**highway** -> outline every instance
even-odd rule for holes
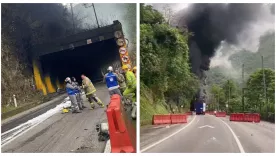
[[[140,134],[140,148],[142,153],[275,153],[275,124],[264,122],[258,123],[236,122],[230,122],[228,117],[218,118],[212,115],[193,115],[188,118],[188,124],[164,125],[153,125],[141,127]]]
[[[89,110],[90,106],[85,96],[83,96],[84,102],[87,107],[81,112],[83,113],[73,114],[71,112],[63,114],[60,110],[56,113],[53,113],[53,115],[37,125],[25,129],[21,131],[15,132],[21,135],[12,135],[8,136],[9,132],[6,128],[5,130],[7,134],[4,136],[2,131],[1,140],[2,138],[2,152],[9,153],[66,153],[73,152],[80,153],[95,152],[100,153],[104,151],[105,146],[105,142],[98,142],[98,134],[96,131],[96,124],[103,122],[107,122],[105,110],[107,108],[102,108],[96,104],[96,109],[92,110]],[[110,97],[107,89],[104,84],[98,84],[94,86],[98,89],[96,93],[99,98],[103,101],[105,105],[109,103]],[[3,140],[7,140],[8,137],[9,139],[3,145]],[[56,105],[61,104],[57,102]]]

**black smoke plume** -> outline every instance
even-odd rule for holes
[[[182,27],[188,28],[189,32],[193,32],[193,36],[189,37],[190,59],[192,67],[192,72],[196,74],[200,78],[201,82],[201,89],[196,97],[205,100],[205,92],[204,88],[206,76],[203,72],[209,70],[210,64],[210,60],[215,54],[216,49],[219,47],[221,42],[224,41],[228,43],[228,44],[237,45],[242,41],[240,34],[249,29],[252,24],[261,19],[264,18],[264,14],[272,11],[267,8],[266,4],[192,4],[187,8],[183,9],[176,14],[176,19],[173,25],[175,25],[181,28]]]

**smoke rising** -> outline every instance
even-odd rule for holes
[[[174,23],[173,25],[180,27],[187,27],[189,31],[194,34],[189,40],[190,54],[190,58],[192,66],[192,70],[200,79],[203,85],[206,78],[204,71],[209,70],[211,59],[215,56],[218,49],[225,54],[232,53],[226,45],[230,46],[233,45],[241,49],[245,49],[254,52],[258,51],[259,43],[259,38],[266,33],[270,31],[274,31],[275,23],[274,25],[275,17],[270,5],[264,4],[190,4],[188,7],[176,13]],[[218,58],[214,64],[224,64]],[[200,93],[200,97],[204,99],[204,95]],[[227,43],[223,46],[222,42]]]

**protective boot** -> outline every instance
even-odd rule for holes
[[[97,101],[97,104],[101,106],[103,109],[104,107],[104,105],[102,101],[97,97],[95,97]]]
[[[90,110],[93,110],[95,107],[94,103],[92,102],[90,103],[91,107]]]
[[[133,103],[131,114],[132,119],[135,120],[136,118],[136,103],[137,102]]]
[[[77,109],[78,110],[73,110],[72,113],[81,113],[81,111]]]

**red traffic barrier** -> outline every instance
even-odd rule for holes
[[[243,121],[248,122],[252,122],[253,120],[252,115],[247,113],[246,114],[245,112]]]
[[[172,114],[171,117],[171,122],[172,124],[183,123],[187,123],[187,116],[182,114]]]
[[[111,99],[108,108],[106,112],[108,121],[111,146],[111,153],[136,153],[136,131],[127,118],[126,114],[121,104],[121,100],[119,95],[115,94],[111,96]]]
[[[244,114],[242,113],[231,113],[230,116],[230,121],[244,121]]]
[[[258,113],[254,113],[252,114],[253,118],[253,122],[255,122],[259,123],[260,121],[260,114]]]
[[[247,113],[245,114],[244,115],[244,121],[247,122],[260,122],[260,115],[257,113]]]
[[[226,112],[217,112],[216,115],[216,117],[226,117]]]
[[[153,123],[154,125],[161,124],[171,124],[171,115],[153,115]]]
[[[258,122],[256,123],[260,122],[260,114],[258,113],[234,113],[230,114],[230,121],[234,121],[249,122]]]

